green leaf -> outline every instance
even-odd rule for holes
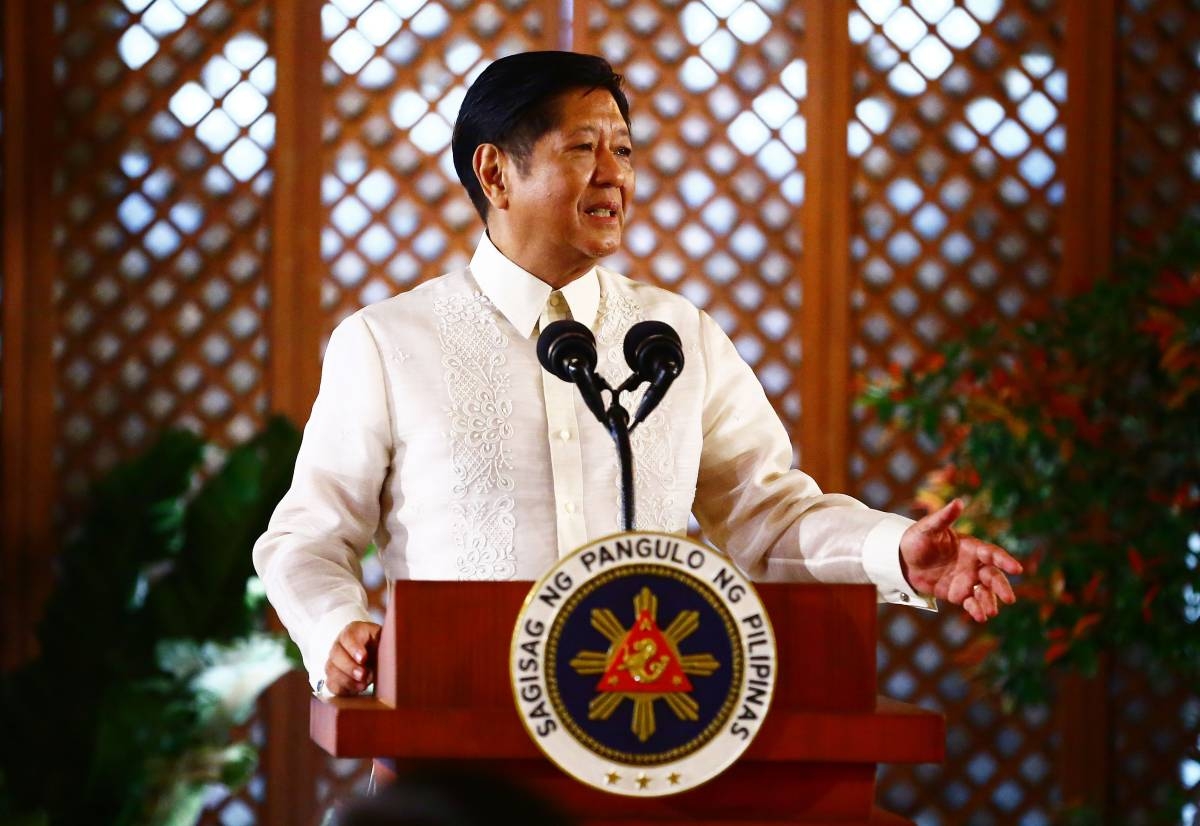
[[[250,550],[290,480],[300,434],[283,419],[274,419],[255,439],[231,452],[211,476],[203,477],[204,442],[185,430],[165,432],[144,454],[114,469],[93,488],[91,503],[77,533],[59,552],[60,577],[39,629],[41,656],[26,666],[0,676],[0,791],[0,821],[22,816],[30,823],[193,824],[207,783],[244,781],[253,769],[256,751],[248,742],[231,743],[231,725],[248,717],[261,690],[292,663],[287,657],[289,642],[280,635],[260,633],[266,603],[252,586]],[[237,677],[223,695],[211,675],[219,668]],[[47,712],[46,698],[61,696],[65,688],[73,699]]]

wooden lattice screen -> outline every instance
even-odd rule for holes
[[[861,0],[850,18],[850,36],[855,44],[854,109],[847,147],[856,161],[853,189],[854,210],[851,360],[857,372],[879,376],[893,364],[911,366],[935,345],[988,318],[1017,319],[1046,305],[1060,267],[1059,214],[1064,194],[1060,163],[1066,144],[1061,113],[1068,85],[1062,50],[1063,12],[1057,3],[889,3]],[[955,664],[955,655],[974,639],[976,632],[951,611],[928,617],[887,609],[879,655],[882,692],[948,713],[947,761],[943,766],[887,767],[880,775],[881,798],[893,811],[924,815],[930,823],[1049,823],[1050,806],[1059,794],[1052,772],[1057,747],[1051,716],[1043,708],[1016,717],[1002,713],[994,701],[965,680]],[[931,447],[916,439],[897,438],[870,421],[854,422],[849,468],[857,494],[874,507],[902,510],[923,474],[931,469]]]
[[[61,433],[59,463],[64,490],[71,496],[82,492],[88,479],[110,467],[120,455],[145,447],[147,438],[167,423],[183,424],[226,444],[247,439],[263,421],[267,403],[262,377],[267,351],[263,317],[269,298],[264,292],[265,211],[272,181],[266,158],[274,140],[274,115],[268,111],[275,80],[275,62],[268,52],[267,1],[216,3],[128,0],[124,3],[58,2],[63,50],[60,81],[65,92],[60,124],[66,138],[60,180],[63,215],[57,240],[63,263],[57,288],[59,315],[56,351],[60,372]]]
[[[1121,2],[1116,57],[1118,93],[1117,112],[1116,236],[1119,250],[1145,249],[1161,243],[1186,215],[1200,220],[1200,0],[1125,0]],[[1200,691],[1195,687],[1147,678],[1135,651],[1113,664],[1105,700],[1111,742],[1110,775],[1113,779],[1109,804],[1132,824],[1149,823],[1149,812],[1162,809],[1166,795],[1181,792],[1190,803],[1181,822],[1200,822]],[[1200,551],[1200,536],[1193,536],[1193,551]]]
[[[126,0],[120,3],[73,0],[55,3],[61,48],[57,79],[64,96],[57,123],[64,142],[57,183],[61,209],[55,241],[62,261],[55,287],[57,318],[55,345],[60,436],[54,462],[67,500],[84,494],[89,481],[132,452],[140,451],[163,426],[181,424],[224,446],[249,438],[264,421],[267,405],[263,375],[268,352],[264,315],[270,300],[265,279],[266,217],[273,176],[267,160],[274,141],[275,115],[269,110],[277,69],[268,44],[270,4],[264,0],[210,3],[182,0]],[[226,823],[250,821],[264,790],[258,779],[239,800],[215,793],[213,808]],[[260,742],[265,738],[260,724],[253,733]]]
[[[321,233],[321,254],[327,273],[320,288],[327,330],[355,309],[467,263],[483,227],[455,174],[449,146],[452,126],[467,86],[492,59],[515,52],[556,46],[557,7],[546,0],[507,0],[503,3],[375,2],[371,0],[335,0],[322,6],[322,33],[328,51],[323,63],[322,141],[324,146],[321,197],[327,217]]]
[[[800,436],[800,327],[802,244],[799,216],[805,194],[807,65],[804,55],[804,16],[799,5],[767,0],[748,2],[627,3],[622,0],[605,0],[577,5],[577,49],[602,54],[627,76],[631,89],[635,146],[640,160],[635,215],[627,231],[626,254],[613,259],[615,268],[682,293],[715,318],[758,374],[770,398],[798,444]]]
[[[1116,53],[1119,90],[1117,114],[1119,157],[1116,191],[1119,220],[1116,237],[1122,250],[1144,247],[1147,240],[1160,241],[1185,215],[1200,218],[1200,51],[1200,0],[1159,0],[1155,2],[1124,0],[1121,5],[1120,36]]]
[[[1080,239],[1101,232],[1098,256],[1162,231],[1200,201],[1200,0],[577,0],[302,0],[55,0],[51,17],[30,0],[6,0],[42,21],[25,60],[52,54],[59,102],[20,109],[54,131],[62,154],[53,182],[21,179],[19,203],[37,204],[56,231],[40,260],[54,287],[19,300],[48,310],[12,330],[11,261],[33,271],[6,238],[3,349],[6,464],[14,432],[33,441],[19,454],[24,468],[55,444],[53,471],[33,479],[33,494],[58,486],[63,514],[88,481],[169,423],[190,425],[222,445],[245,439],[273,408],[305,416],[323,337],[349,312],[464,263],[482,230],[449,162],[449,133],[464,89],[490,59],[518,50],[569,46],[606,55],[629,79],[639,174],[636,213],[614,267],[681,292],[715,316],[758,372],[808,468],[879,507],[902,509],[929,464],[928,445],[889,436],[851,411],[849,374],[916,362],[935,344],[983,318],[1019,319],[1093,276],[1078,273]],[[947,712],[950,722],[947,764],[883,770],[879,790],[885,805],[931,824],[1047,824],[1060,799],[1080,790],[1063,780],[1063,765],[1090,759],[1073,751],[1073,735],[1048,708],[1009,716],[964,677],[954,658],[974,632],[957,616],[884,609],[879,655],[882,692]],[[327,760],[306,743],[301,688],[274,693],[249,730],[266,747],[262,774],[238,797],[215,790],[207,824],[299,823],[364,780],[362,763]],[[1112,810],[1136,824],[1153,802],[1155,778],[1178,778],[1180,755],[1196,748],[1200,709],[1181,689],[1142,687],[1135,668],[1116,665],[1105,697],[1116,751],[1110,764]],[[1080,196],[1098,158],[1109,165],[1118,208],[1109,218]],[[1113,128],[1120,163],[1084,134],[1098,111]],[[46,370],[25,359],[14,368],[10,341],[46,345]],[[1120,56],[1109,88],[1087,61],[1107,50]],[[41,404],[44,417],[16,421],[13,388],[24,410]],[[368,564],[367,581],[378,594],[382,572]],[[4,573],[26,571],[6,549]],[[6,541],[17,530],[6,503]],[[1200,767],[1182,775],[1194,792]]]

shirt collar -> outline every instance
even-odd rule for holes
[[[512,262],[497,249],[485,231],[470,262],[470,270],[481,291],[522,336],[531,338],[552,290],[549,285]],[[566,300],[573,318],[590,328],[594,325],[599,306],[600,290],[597,268],[593,266],[588,272],[564,286],[560,291]]]

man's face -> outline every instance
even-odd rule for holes
[[[629,131],[612,96],[607,91],[579,89],[567,92],[557,100],[557,125],[537,140],[522,168],[514,168],[508,180],[508,207],[499,218],[506,224],[506,236],[516,249],[504,251],[524,268],[544,279],[563,283],[587,271],[595,260],[611,254],[619,248],[626,216],[632,204],[635,180]]]

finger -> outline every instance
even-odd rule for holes
[[[978,600],[974,596],[970,596],[962,602],[962,607],[967,614],[977,623],[986,623],[987,616]]]
[[[976,598],[980,603],[985,613],[989,618],[997,616],[999,612],[999,600],[996,594],[988,589],[981,586],[977,594]]]
[[[332,666],[357,682],[361,682],[366,679],[368,670],[366,666],[360,665],[352,655],[339,641],[334,644],[329,656],[326,667],[327,671]]]
[[[917,528],[926,533],[935,533],[949,529],[962,513],[964,506],[961,499],[956,498],[934,513],[922,518],[917,524]]]
[[[996,595],[983,584],[977,583],[973,586],[972,593],[972,597],[984,614],[988,617],[995,617],[999,612],[999,603]]]
[[[981,565],[992,565],[1009,574],[1019,574],[1023,572],[1023,565],[1015,558],[1001,547],[975,538],[963,536],[961,540],[962,545],[972,552]]]
[[[980,581],[997,598],[1008,604],[1013,604],[1016,599],[1015,594],[1006,576],[994,566],[986,566],[979,570]]]
[[[381,631],[381,626],[373,622],[365,621],[356,621],[348,624],[343,630],[342,636],[364,648],[368,648],[377,641]]]
[[[352,696],[360,693],[366,688],[366,684],[356,679],[332,664],[327,664],[325,685],[326,689],[336,696]]]
[[[964,604],[966,599],[972,595],[973,587],[977,581],[973,572],[961,571],[954,575],[949,585],[945,598],[953,604]]]
[[[373,654],[379,633],[379,626],[373,623],[365,622],[352,622],[344,628],[338,639],[339,643],[345,648],[354,661],[362,665],[367,665]]]

